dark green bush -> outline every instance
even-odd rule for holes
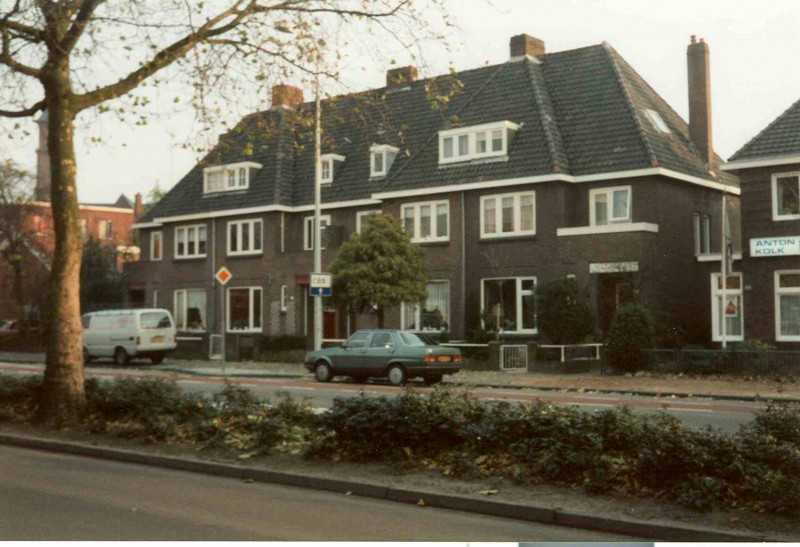
[[[563,278],[537,287],[537,320],[542,331],[553,344],[577,344],[582,342],[595,331],[596,320],[589,302],[589,290],[571,278]]]
[[[761,434],[770,436],[780,442],[788,443],[800,449],[800,403],[775,402],[767,405],[765,412],[757,414],[753,422],[752,427],[755,431]]]
[[[606,351],[607,364],[614,370],[625,372],[631,372],[644,369],[647,363],[645,355],[642,350],[650,347],[652,343],[653,323],[651,315],[645,307],[638,305],[630,305],[619,308],[615,315],[609,333]]]
[[[265,336],[260,339],[260,352],[271,352],[297,350],[305,350],[307,342],[305,336],[290,336]]]
[[[42,383],[41,377],[24,377],[4,376],[0,375],[0,421],[25,421],[31,418],[36,408],[36,398]]]

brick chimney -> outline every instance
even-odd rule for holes
[[[303,90],[294,86],[283,84],[277,84],[272,87],[272,109],[281,108],[290,110],[294,110],[304,103]]]
[[[135,198],[133,212],[134,220],[136,220],[142,216],[144,212],[142,197],[141,193],[136,193]]]
[[[387,71],[386,78],[386,88],[392,88],[404,87],[418,79],[418,72],[416,66],[406,66],[391,69]]]
[[[514,36],[510,38],[510,58],[517,58],[527,56],[537,58],[544,56],[545,52],[545,42],[535,37],[525,34]]]
[[[36,122],[39,128],[39,144],[37,150],[37,163],[36,184],[34,194],[34,200],[49,202],[51,198],[50,194],[51,182],[50,157],[48,147],[48,112],[44,110],[42,114]]]
[[[702,38],[698,42],[693,34],[687,49],[688,85],[689,111],[689,131],[691,139],[700,151],[709,171],[715,170],[715,166],[712,132],[711,94],[710,75],[709,48]]]

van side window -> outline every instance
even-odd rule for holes
[[[172,326],[169,315],[163,312],[151,312],[147,313],[142,313],[140,318],[141,329],[155,329],[168,328]]]
[[[84,329],[88,329],[90,328],[91,320],[91,316],[89,315],[85,315],[83,316],[82,317],[82,324]]]

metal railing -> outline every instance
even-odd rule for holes
[[[500,353],[500,370],[518,370],[520,369],[527,370],[528,366],[528,346],[524,344],[519,345],[502,345]]]
[[[600,360],[601,356],[601,349],[604,344],[596,343],[589,344],[555,345],[543,345],[537,346],[543,350],[558,350],[559,360],[561,362],[584,360]]]

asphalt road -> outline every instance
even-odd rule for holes
[[[211,476],[32,450],[0,446],[0,541],[19,540],[216,540],[258,540],[281,541],[295,540],[502,541],[629,541],[634,538],[405,504]]]
[[[743,425],[751,421],[755,412],[763,408],[761,403],[738,401],[719,401],[703,398],[662,398],[614,394],[579,394],[530,389],[496,388],[478,388],[471,391],[473,396],[487,400],[532,401],[539,399],[556,403],[576,406],[587,411],[594,411],[621,405],[628,406],[636,412],[647,413],[666,411],[683,421],[688,426],[698,428],[710,426],[729,432],[735,432]],[[402,393],[403,389],[376,382],[365,384],[338,382],[322,384],[307,379],[250,377],[231,377],[230,380],[246,387],[262,398],[275,399],[279,393],[288,393],[298,398],[307,398],[315,408],[329,408],[336,398],[356,396],[363,391],[370,394],[392,396]],[[214,393],[223,390],[225,380],[219,377],[210,377],[188,374],[171,374],[153,370],[129,368],[116,368],[96,365],[86,369],[86,375],[102,378],[152,376],[174,377],[184,389],[191,392]],[[0,363],[0,374],[42,374],[43,365]],[[420,391],[432,389],[419,386]]]

